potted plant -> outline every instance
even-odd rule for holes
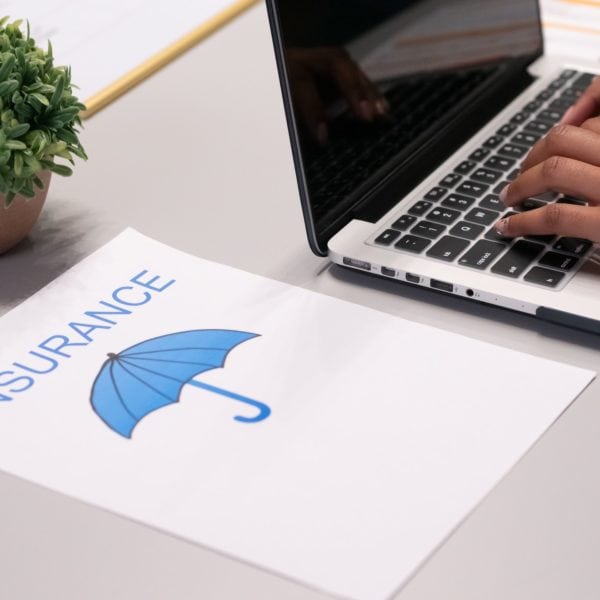
[[[45,50],[38,48],[29,33],[29,25],[23,33],[21,21],[10,22],[6,17],[0,20],[0,253],[4,252],[26,237],[38,218],[47,194],[52,173],[63,176],[71,175],[72,171],[68,166],[55,162],[58,157],[73,164],[73,157],[88,158],[78,138],[77,126],[81,126],[80,113],[85,108],[72,93],[70,68],[55,66],[51,45]]]

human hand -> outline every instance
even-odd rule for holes
[[[382,94],[343,48],[335,47],[323,47],[321,48],[292,48],[288,50],[287,57],[295,104],[303,119],[306,126],[314,140],[322,144],[326,143],[328,138],[327,116],[324,95],[328,87],[332,88],[346,100],[353,115],[362,121],[371,122],[386,115],[389,110],[389,105]]]
[[[515,206],[525,199],[547,191],[559,192],[586,201],[588,206],[554,203],[500,220],[495,227],[500,234],[507,237],[553,234],[590,239],[600,243],[600,116],[600,79],[596,78],[576,103],[565,114],[561,122],[534,146],[522,165],[520,175],[500,193],[500,197],[507,206]]]

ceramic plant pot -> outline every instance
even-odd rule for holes
[[[9,207],[6,207],[5,196],[0,193],[0,255],[13,247],[25,238],[29,233],[38,219],[47,195],[51,176],[51,172],[47,171],[39,175],[44,185],[43,189],[38,189],[35,197],[28,199],[18,194]]]

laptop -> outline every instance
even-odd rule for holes
[[[540,12],[537,0],[266,0],[308,240],[313,252],[345,267],[525,313],[576,328],[600,333],[600,264],[591,241],[550,235],[510,239],[501,237],[492,226],[504,215],[538,208],[550,203],[586,204],[584,199],[547,191],[507,211],[497,195],[518,175],[520,164],[532,146],[554,126],[596,75],[591,66],[544,57]]]

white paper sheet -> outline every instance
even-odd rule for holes
[[[587,61],[595,60],[600,61],[600,1],[594,0],[542,0],[541,4],[546,48],[546,53],[581,58]]]
[[[590,372],[464,338],[315,293],[191,257],[129,230],[0,320],[0,469],[343,597],[372,600],[389,597],[546,430],[594,377]],[[108,356],[149,339],[188,330],[236,330],[260,335],[238,345],[230,353],[223,368],[209,369],[194,379],[266,404],[273,411],[265,420],[249,423],[233,419],[256,417],[257,408],[215,393],[184,384],[180,400],[144,417],[128,439],[109,427],[92,407],[92,387]],[[145,392],[134,397],[120,379],[115,384],[132,414],[147,400]],[[161,362],[165,357],[156,350],[145,359]],[[88,314],[100,310],[122,313],[113,316]],[[149,373],[144,385],[154,384]],[[190,363],[190,353],[179,362]]]
[[[166,2],[157,0],[0,0],[0,14],[30,20],[32,34],[38,43],[45,47],[47,40],[51,39],[58,64],[72,65],[73,81],[78,85],[81,99],[86,101],[144,62],[232,4],[234,0],[170,0]]]

